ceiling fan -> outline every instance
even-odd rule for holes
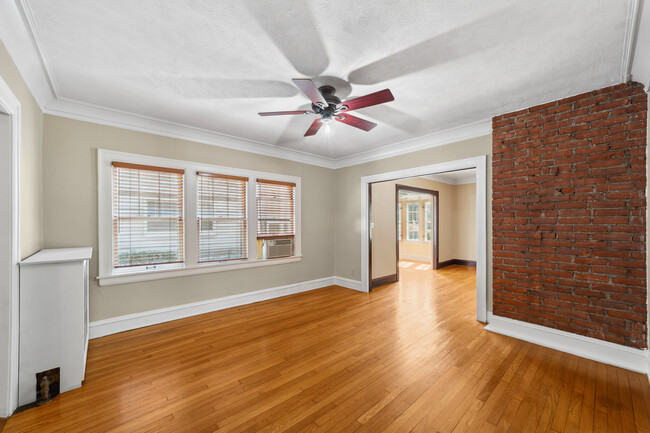
[[[349,114],[349,111],[393,101],[394,97],[389,89],[380,91],[343,102],[335,94],[335,88],[327,85],[318,87],[309,79],[293,79],[294,84],[312,101],[312,110],[285,111],[273,112],[263,112],[257,113],[261,116],[292,115],[299,115],[306,114],[319,116],[311,125],[304,136],[314,136],[322,126],[329,123],[333,120],[367,131],[373,129],[377,124]]]

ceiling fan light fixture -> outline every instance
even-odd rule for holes
[[[367,132],[374,128],[377,124],[349,114],[346,112],[393,101],[394,97],[389,89],[384,90],[342,102],[335,94],[335,88],[328,85],[317,87],[310,79],[292,79],[293,83],[312,101],[312,111],[259,112],[259,116],[270,116],[300,114],[308,114],[320,116],[314,120],[304,136],[314,136],[323,125],[327,131],[332,119]],[[344,111],[346,114],[339,114]]]

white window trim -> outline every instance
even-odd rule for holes
[[[301,261],[301,177],[211,165],[186,161],[98,149],[98,206],[99,274],[97,278],[101,286],[130,283],[150,280],[233,270],[264,266],[276,265]],[[123,270],[113,270],[112,265],[112,161],[173,168],[185,170],[184,179],[184,231],[184,265],[151,269],[135,268],[130,273]],[[218,263],[213,262],[202,264],[198,263],[197,250],[197,230],[195,222],[197,217],[196,201],[197,171],[202,171],[228,175],[248,177],[248,259]],[[258,178],[295,183],[295,221],[294,256],[275,259],[257,259],[257,235],[256,182]]]

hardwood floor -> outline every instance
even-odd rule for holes
[[[86,380],[82,388],[60,395],[52,402],[9,417],[4,432],[282,432],[534,432],[620,432],[649,431],[650,393],[648,377],[484,331],[482,324],[475,322],[475,267],[453,266],[434,272],[400,268],[400,283],[377,288],[370,294],[332,287],[91,340]]]

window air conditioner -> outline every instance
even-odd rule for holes
[[[264,259],[268,259],[291,256],[293,253],[293,238],[283,238],[281,239],[268,239],[264,241],[263,256]]]

